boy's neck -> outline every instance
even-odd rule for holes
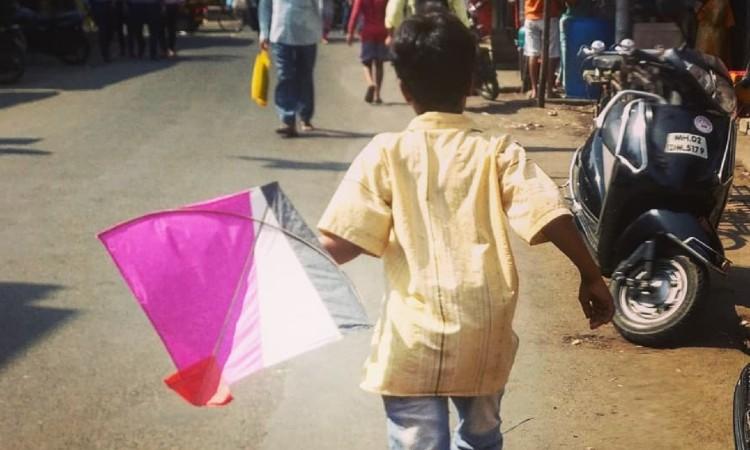
[[[419,115],[429,112],[447,113],[454,114],[462,114],[464,111],[464,106],[460,105],[453,107],[443,107],[437,108],[423,107],[414,103],[413,102],[412,106],[416,114]]]

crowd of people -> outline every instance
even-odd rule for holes
[[[183,0],[89,0],[90,9],[98,30],[98,38],[102,59],[106,62],[111,61],[111,50],[112,42],[116,36],[120,56],[126,56],[141,58],[146,54],[147,43],[144,34],[144,28],[148,28],[148,56],[154,60],[165,57],[170,58],[176,58],[177,16]]]
[[[333,3],[324,1],[322,9],[317,0],[310,0],[306,2],[293,2],[289,0],[260,0],[258,8],[260,43],[261,48],[270,52],[277,72],[277,81],[274,96],[276,106],[282,125],[275,131],[283,137],[298,137],[297,118],[301,123],[302,132],[313,130],[312,119],[314,112],[314,86],[313,75],[318,43],[328,43],[328,34],[333,27]],[[351,46],[358,29],[361,42],[360,60],[364,68],[366,86],[364,101],[377,105],[382,103],[381,93],[384,63],[390,59],[390,46],[394,30],[409,16],[423,10],[446,8],[466,26],[470,25],[465,0],[344,0],[340,22],[345,25],[347,41]]]

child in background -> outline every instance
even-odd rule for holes
[[[525,150],[500,130],[483,130],[462,112],[471,87],[477,50],[474,36],[454,15],[443,13],[410,16],[396,31],[393,48],[394,66],[405,98],[417,115],[404,131],[377,135],[354,160],[319,223],[321,244],[340,265],[363,253],[382,258],[387,282],[380,320],[376,326],[361,388],[382,396],[386,413],[389,445],[392,450],[502,449],[500,403],[519,343],[512,324],[519,289],[517,272],[509,240],[509,228],[531,245],[552,241],[578,268],[580,276],[579,302],[592,330],[610,321],[615,310],[612,297],[560,198],[556,184],[536,165],[526,158]],[[448,400],[454,404],[459,415],[451,447]]]
[[[378,104],[382,103],[381,94],[383,76],[383,66],[389,55],[389,51],[385,43],[387,32],[385,26],[385,12],[388,0],[355,0],[349,21],[347,35],[347,43],[351,45],[360,14],[363,18],[361,33],[361,51],[360,58],[365,70],[365,78],[368,84],[365,96],[365,102]]]

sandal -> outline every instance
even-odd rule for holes
[[[296,128],[293,124],[291,125],[284,125],[275,129],[275,132],[278,134],[282,137],[286,138],[290,138],[297,137],[298,135],[296,129]]]
[[[315,128],[311,122],[310,121],[304,122],[303,120],[301,127],[300,127],[302,131],[306,132],[313,131]]]
[[[372,103],[373,101],[374,96],[375,92],[375,86],[370,85],[372,86],[368,86],[366,93],[364,98],[367,103]]]

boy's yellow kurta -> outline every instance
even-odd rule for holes
[[[511,327],[519,288],[506,224],[531,245],[544,241],[540,230],[550,221],[569,212],[562,204],[557,187],[540,168],[526,159],[524,149],[501,133],[482,132],[464,115],[429,112],[414,119],[405,132],[378,134],[354,161],[319,223],[320,230],[339,236],[383,259],[387,283],[381,317],[374,331],[371,354],[364,368],[363,388],[380,394],[405,396],[430,395],[474,396],[499,392],[506,383],[519,342]]]

